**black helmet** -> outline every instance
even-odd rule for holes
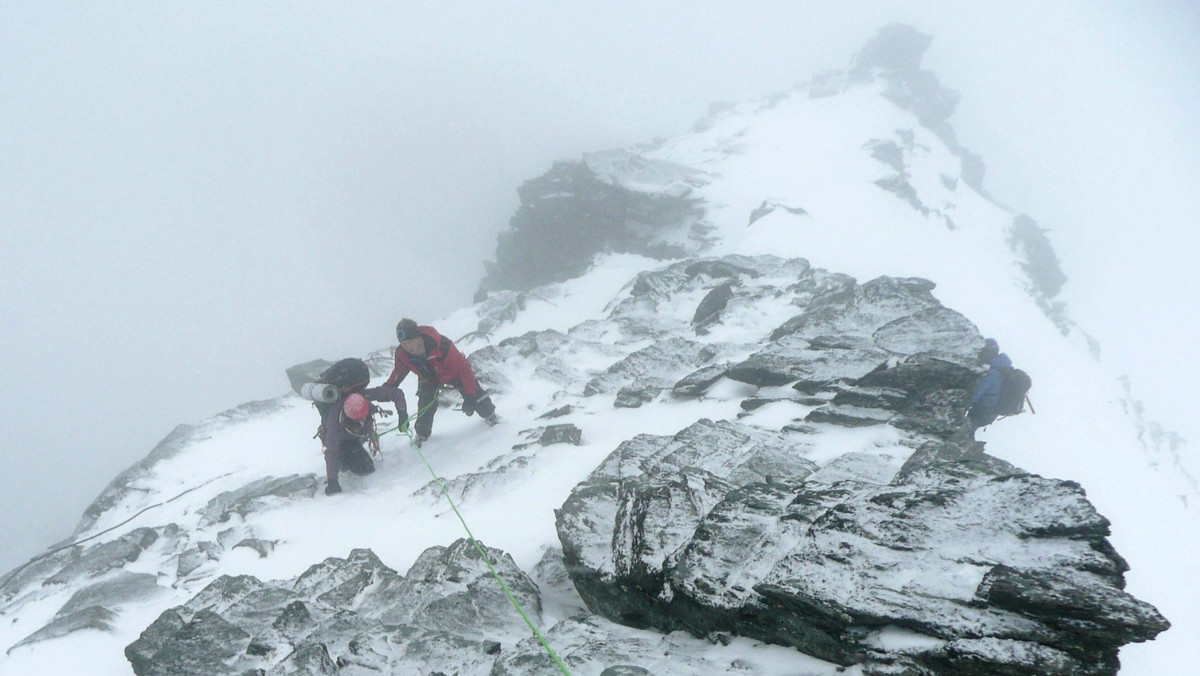
[[[418,326],[414,320],[404,318],[396,325],[396,336],[398,341],[403,342],[417,337],[419,334]]]

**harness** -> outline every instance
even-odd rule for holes
[[[381,452],[379,434],[376,427],[375,414],[376,407],[372,403],[371,407],[372,411],[364,420],[358,421],[347,417],[343,411],[339,411],[339,422],[346,433],[366,444],[372,457],[381,457]],[[322,448],[325,448],[324,434],[325,430],[324,424],[320,424],[313,438],[322,440]]]

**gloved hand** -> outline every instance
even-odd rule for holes
[[[334,495],[342,492],[342,489],[338,481],[336,479],[328,482],[324,493],[328,496]]]
[[[474,413],[475,409],[475,399],[473,398],[464,397],[462,407],[462,411],[465,415],[470,416]]]

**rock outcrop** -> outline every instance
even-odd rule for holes
[[[396,673],[436,673],[487,674],[501,646],[524,634],[525,625],[491,575],[479,552],[468,541],[460,540],[447,547],[431,548],[423,553],[404,576],[386,566],[369,550],[353,550],[346,559],[330,558],[290,581],[269,583],[247,576],[218,578],[186,604],[163,612],[125,652],[137,676],[234,675],[253,673],[359,674]],[[484,547],[494,567],[534,622],[540,622],[541,604],[537,587],[503,552]]]
[[[1107,541],[1108,527],[1076,483],[1034,476],[987,454],[959,430],[975,375],[970,361],[982,338],[968,320],[937,302],[926,280],[880,278],[864,283],[790,263],[798,275],[785,289],[800,312],[777,326],[760,349],[738,363],[703,366],[678,380],[671,390],[678,396],[699,396],[723,376],[762,387],[790,386],[795,396],[744,401],[747,416],[769,404],[790,407],[793,421],[774,431],[750,424],[701,420],[672,436],[639,435],[620,445],[570,496],[556,514],[567,572],[590,610],[621,624],[709,636],[730,634],[786,645],[833,663],[863,664],[867,674],[1113,674],[1117,668],[1117,649],[1125,643],[1149,640],[1170,625],[1155,609],[1123,592],[1126,564]],[[688,266],[674,266],[641,278],[661,302],[689,286]],[[739,262],[721,313],[739,304],[739,294],[764,294],[761,278],[746,273],[765,260]],[[832,462],[822,460],[832,437],[847,445]]]

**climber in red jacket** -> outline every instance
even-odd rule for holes
[[[469,362],[448,337],[440,335],[432,326],[418,326],[414,320],[405,318],[397,324],[396,333],[399,345],[395,352],[395,365],[385,384],[396,387],[412,371],[418,376],[418,416],[415,426],[415,442],[419,445],[431,436],[433,419],[437,408],[437,392],[442,386],[452,387],[460,392],[463,398],[463,412],[468,415],[477,412],[490,426],[498,423],[494,405],[487,392],[478,385]]]

